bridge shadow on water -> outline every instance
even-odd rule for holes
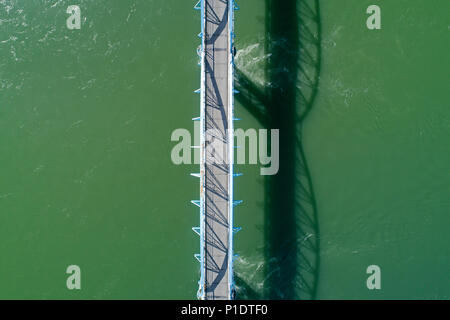
[[[240,91],[236,98],[266,129],[280,129],[279,160],[279,172],[273,176],[266,176],[265,180],[264,227],[264,274],[263,289],[256,289],[242,276],[235,274],[238,299],[315,299],[317,291],[320,257],[319,228],[317,207],[311,177],[304,152],[302,141],[302,125],[312,108],[317,94],[321,65],[321,28],[319,0],[266,0],[266,37],[265,50],[269,57],[265,64],[266,86],[260,86],[250,79],[240,70],[236,70],[236,89]]]

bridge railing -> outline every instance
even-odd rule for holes
[[[198,36],[201,38],[201,42],[199,56],[200,56],[201,78],[201,88],[195,91],[200,94],[200,118],[194,118],[195,121],[200,121],[200,126],[201,130],[200,135],[200,172],[198,176],[200,179],[200,199],[195,203],[200,209],[200,226],[192,229],[199,235],[200,241],[200,253],[195,255],[200,264],[200,278],[198,284],[199,286],[196,298],[204,300],[206,294],[205,289],[206,285],[205,274],[205,226],[204,191],[205,193],[204,165],[206,161],[205,148],[205,133],[203,129],[205,122],[205,114],[204,105],[206,97],[205,84],[205,26],[206,22],[205,5],[205,0],[199,0],[194,9],[201,11],[201,31]]]

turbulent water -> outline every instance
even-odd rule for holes
[[[449,63],[448,12],[450,5],[447,0],[417,0],[377,1],[382,9],[382,30],[368,31],[366,9],[373,1],[352,0],[298,1],[243,0],[236,15],[237,79],[242,95],[236,98],[236,115],[242,128],[278,127],[290,137],[282,141],[280,174],[275,177],[261,177],[258,165],[240,165],[237,169],[245,175],[235,180],[235,198],[245,200],[235,211],[235,223],[244,229],[235,236],[237,298],[345,299],[450,298],[450,285],[447,274],[450,266],[448,225],[450,208],[448,78]],[[198,264],[192,255],[198,252],[198,239],[190,227],[198,225],[198,210],[188,202],[198,198],[198,182],[188,174],[198,170],[197,166],[175,166],[170,160],[172,130],[180,127],[193,131],[192,118],[198,116],[199,102],[193,91],[199,87],[200,75],[196,56],[200,18],[191,1],[167,0],[78,0],[82,18],[81,30],[66,29],[67,9],[71,1],[0,0],[0,298],[67,299],[89,298],[186,299],[195,298],[198,278]],[[79,265],[82,271],[82,290],[69,291],[66,287],[66,266]],[[366,267],[378,264],[382,273],[382,290],[366,289]]]

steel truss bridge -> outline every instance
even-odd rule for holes
[[[233,299],[235,293],[233,275],[233,236],[240,228],[233,228],[233,207],[242,202],[233,199],[233,179],[241,174],[235,174],[233,170],[234,148],[234,108],[234,96],[237,92],[234,88],[234,11],[239,8],[234,0],[201,0],[193,7],[201,12],[201,31],[199,35],[201,43],[197,51],[201,70],[201,87],[195,92],[200,94],[200,116],[192,120],[200,122],[200,145],[193,147],[200,150],[200,172],[191,174],[200,179],[200,199],[191,202],[200,208],[200,226],[192,228],[198,235],[200,239],[200,253],[194,256],[200,262],[200,277],[197,298],[202,300],[221,299]]]

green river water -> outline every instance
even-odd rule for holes
[[[245,175],[235,180],[235,198],[245,202],[235,209],[235,223],[244,229],[235,236],[237,298],[316,299],[450,299],[450,265],[449,100],[449,0],[300,0],[296,1],[240,0],[236,17],[237,73],[267,98],[265,121],[254,112],[244,89],[236,101],[237,126],[244,128],[280,128],[280,173],[274,177],[261,177],[258,165],[236,166]],[[167,0],[29,0],[0,0],[0,298],[43,299],[195,299],[199,267],[193,256],[199,249],[199,240],[191,228],[198,225],[198,209],[188,202],[198,198],[198,180],[188,175],[199,170],[197,165],[175,166],[171,161],[171,132],[178,128],[194,129],[191,119],[199,114],[199,97],[192,92],[199,87],[200,75],[196,50],[199,43],[200,18],[193,1]],[[377,3],[382,9],[382,30],[366,29],[366,7]],[[73,264],[81,266],[82,290],[66,289],[66,267]],[[82,25],[80,30],[66,29],[66,8],[73,3],[81,7]],[[382,273],[382,290],[368,290],[366,267],[378,264]],[[291,121],[290,112],[310,110],[301,121]],[[303,60],[306,48],[313,55],[311,64]],[[305,74],[314,76],[308,85],[301,81]],[[306,184],[307,198],[297,192]],[[306,224],[301,212],[313,219]],[[312,34],[305,36],[306,25]]]

